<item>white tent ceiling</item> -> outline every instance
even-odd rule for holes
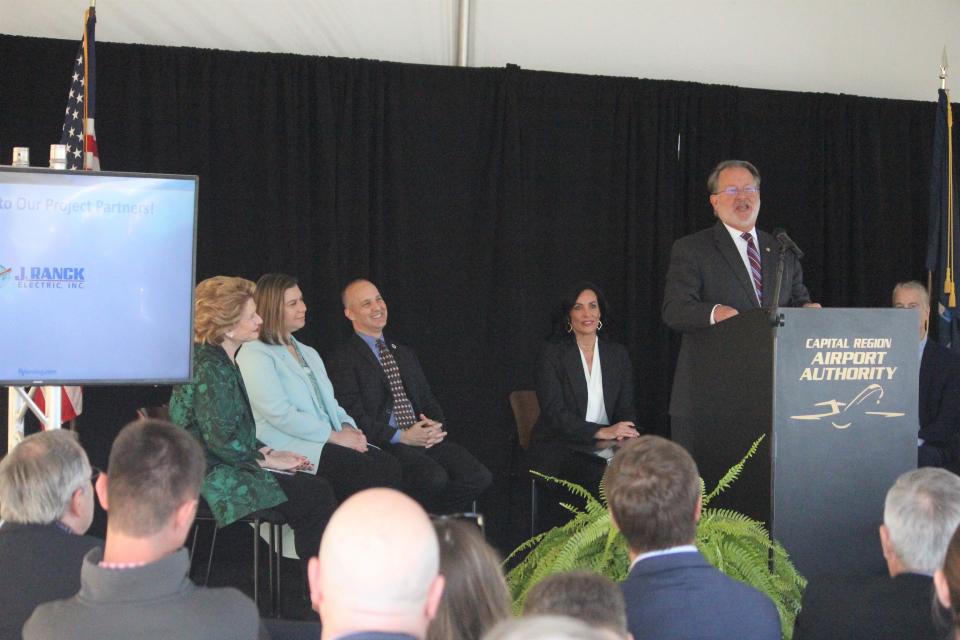
[[[469,66],[502,66],[510,62],[527,69],[693,81],[784,90],[816,91],[932,101],[938,86],[937,69],[945,44],[960,78],[960,0],[480,0],[470,0]],[[256,51],[273,51],[447,65],[456,62],[458,0],[99,0],[97,40]],[[0,33],[78,40],[87,0],[0,0]]]

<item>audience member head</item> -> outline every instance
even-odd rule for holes
[[[657,436],[641,436],[623,445],[608,468],[606,475],[606,493],[612,518],[626,539],[632,555],[694,543],[701,502],[699,477],[696,465],[689,453],[678,444]]]
[[[202,281],[196,286],[195,297],[194,340],[198,344],[221,345],[225,339],[233,339],[238,324],[242,324],[251,312],[256,316],[256,306],[253,300],[256,284],[240,277],[215,276]]]
[[[914,572],[931,574],[942,565],[950,537],[960,522],[960,477],[943,469],[927,467],[908,472],[900,476],[887,493],[884,511],[883,524],[880,528],[881,544],[891,577],[906,572]]]
[[[7,522],[25,524],[49,524],[58,521],[75,533],[84,534],[93,520],[94,500],[89,461],[74,432],[58,429],[31,435],[25,438],[0,461],[0,519]]]
[[[710,174],[707,180],[709,199],[715,214],[726,225],[743,232],[751,231],[754,227],[760,208],[760,176],[756,167],[749,162],[741,160],[727,160],[719,163]]]
[[[571,336],[575,338],[581,337],[586,338],[596,335],[602,326],[605,318],[609,322],[607,314],[607,302],[601,290],[593,283],[584,281],[574,285],[565,292],[553,318],[553,331],[555,337]]]
[[[912,280],[898,283],[893,290],[892,301],[892,307],[899,308],[916,309],[919,315],[919,323],[920,339],[922,340],[927,333],[930,311],[930,299],[926,287],[918,281]]]
[[[439,573],[439,554],[437,537],[425,511],[409,497],[393,489],[377,488],[358,492],[342,503],[330,520],[320,544],[319,556],[310,560],[308,574],[312,602],[321,619],[324,639],[361,631],[400,632],[423,638],[430,620],[435,617],[443,589],[444,579]]]
[[[130,423],[122,429],[112,445],[107,471],[98,477],[97,490],[102,504],[108,513],[108,521],[105,558],[118,550],[118,545],[136,540],[152,542],[148,546],[161,557],[182,546],[192,524],[205,471],[204,453],[194,437],[181,428],[162,420],[146,419]]]
[[[279,273],[270,273],[262,276],[257,282],[254,296],[257,312],[263,320],[259,339],[266,344],[288,344],[292,334],[305,326],[306,307],[301,290],[295,277]]]
[[[486,543],[476,526],[462,521],[444,519],[435,522],[434,527],[439,541],[440,559],[440,572],[445,578],[444,591],[436,617],[430,624],[427,634],[428,640],[479,640],[488,629],[511,614],[511,599],[501,568],[500,558],[490,545]]]
[[[369,281],[364,279],[358,279],[349,283],[344,289],[341,297],[345,315],[351,322],[355,332],[376,338],[380,337],[387,323],[388,312],[386,304],[377,287]]]
[[[952,624],[955,638],[960,638],[960,527],[953,534],[949,542],[942,567],[937,569],[934,574],[934,582],[937,598],[940,604],[952,614]]]
[[[540,581],[528,592],[524,605],[524,615],[566,615],[582,621],[593,627],[606,628],[620,638],[630,637],[627,627],[627,618],[624,598],[619,586],[607,577],[596,572],[584,571],[572,571],[553,574]]]
[[[555,615],[536,615],[515,619],[505,620],[499,623],[484,636],[484,640],[620,640],[621,637],[604,628],[591,627],[586,623],[571,617]]]

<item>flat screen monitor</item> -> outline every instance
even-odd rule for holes
[[[0,167],[0,385],[131,384],[170,384],[189,381],[192,374],[191,362],[198,177],[163,175]]]

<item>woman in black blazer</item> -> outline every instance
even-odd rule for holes
[[[601,441],[614,441],[636,437],[633,377],[630,358],[625,346],[600,337],[606,308],[605,300],[599,288],[587,281],[572,288],[561,304],[555,320],[554,334],[542,354],[537,374],[536,388],[541,413],[533,431],[530,458],[532,468],[546,474],[577,483],[596,495],[606,466],[605,459],[588,452]]]

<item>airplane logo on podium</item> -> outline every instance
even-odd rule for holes
[[[834,399],[816,403],[814,407],[830,407],[829,412],[790,416],[791,419],[813,421],[847,414],[867,400],[875,397],[875,404],[879,405],[885,390],[878,384],[874,383],[867,386],[849,402],[842,402]],[[872,415],[887,418],[903,417],[906,413],[900,412],[868,411],[864,410],[862,415]],[[853,420],[840,424],[831,420],[831,424],[838,429],[846,429],[853,424]]]

